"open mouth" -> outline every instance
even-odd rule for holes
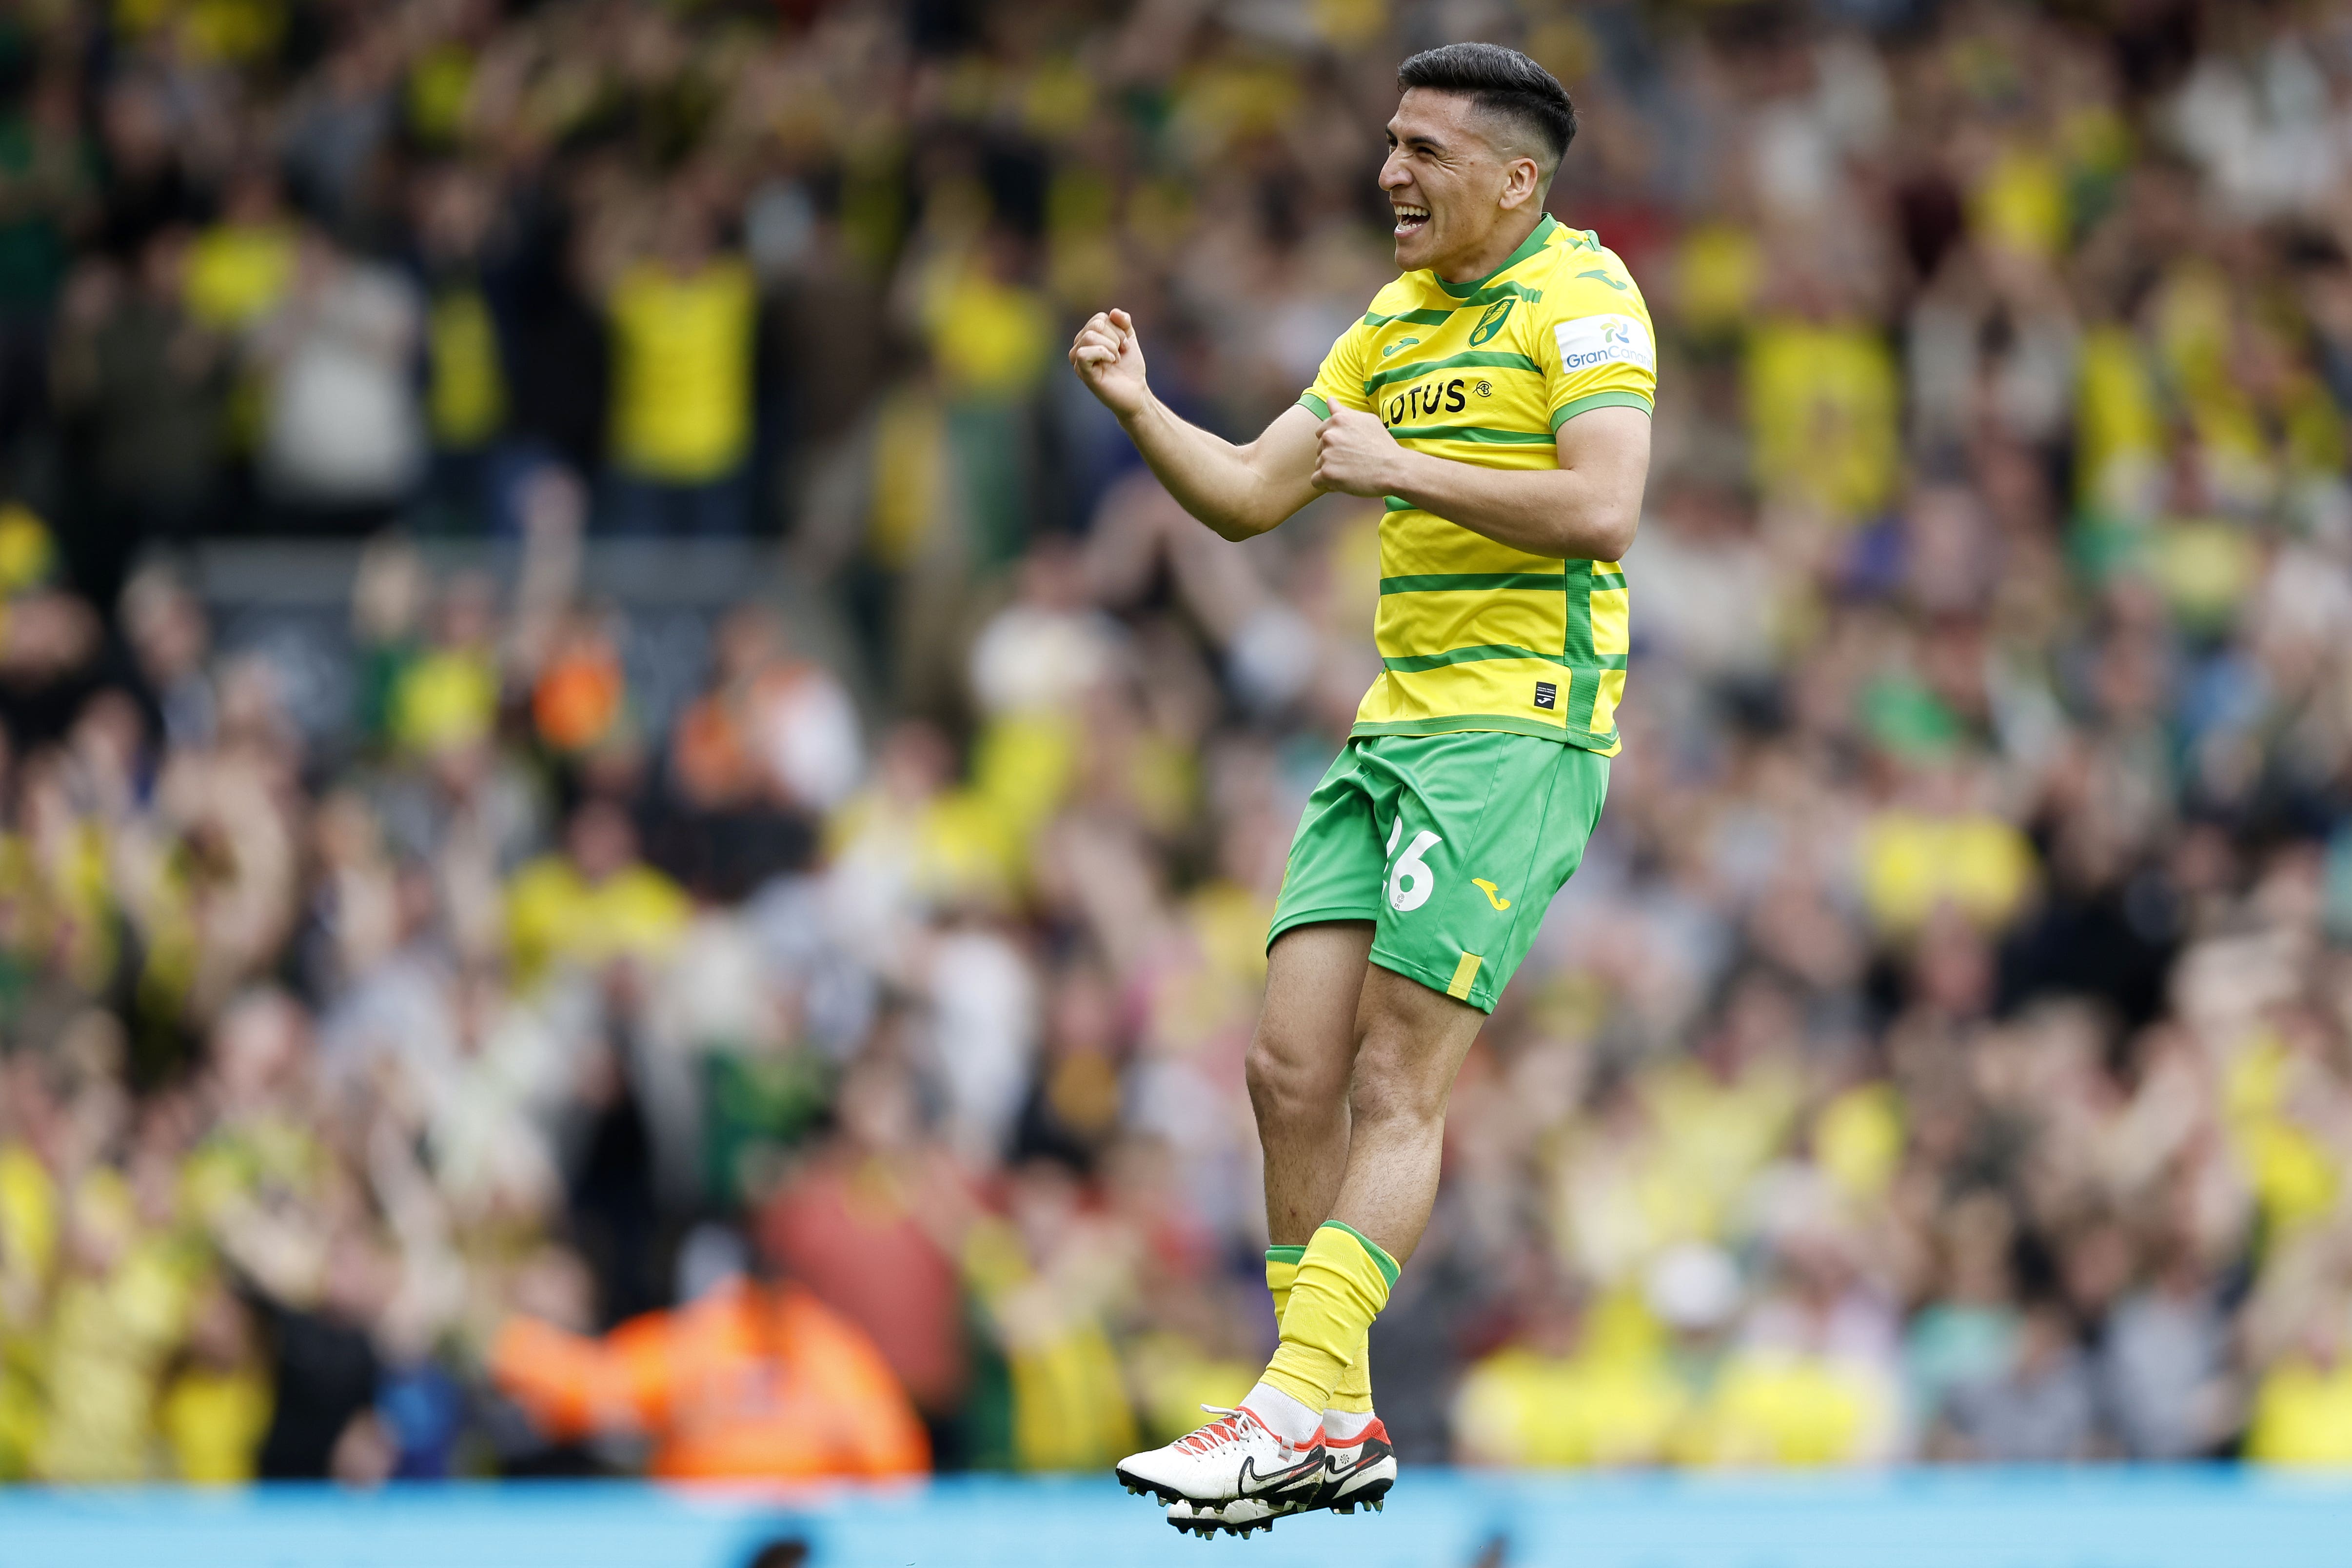
[[[1395,220],[1392,234],[1401,238],[1417,232],[1428,224],[1430,216],[1429,209],[1422,206],[1391,203]]]

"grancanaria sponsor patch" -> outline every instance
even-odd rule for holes
[[[1610,363],[1630,363],[1654,371],[1655,353],[1648,329],[1640,320],[1622,314],[1595,314],[1559,323],[1555,330],[1564,372],[1570,374]]]

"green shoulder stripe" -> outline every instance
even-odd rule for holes
[[[1531,304],[1540,303],[1544,297],[1541,289],[1526,287],[1515,281],[1505,281],[1482,288],[1464,300],[1462,308],[1465,309],[1488,305],[1507,298],[1524,300]]]
[[[1453,310],[1419,309],[1391,315],[1383,315],[1368,311],[1360,324],[1369,327],[1378,327],[1400,321],[1415,324],[1442,325],[1449,321],[1453,314]]]

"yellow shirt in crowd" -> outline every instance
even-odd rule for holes
[[[689,900],[667,877],[646,866],[631,867],[592,885],[568,860],[551,855],[523,868],[514,878],[508,897],[509,958],[519,984],[535,981],[551,965],[563,961],[593,967],[618,957],[655,955],[666,951],[684,930],[693,911]]]
[[[656,264],[640,264],[624,272],[610,299],[614,350],[612,455],[622,468],[641,478],[677,484],[704,483],[725,477],[748,453],[751,421],[752,342],[757,293],[750,268],[732,258],[718,260],[686,278]]]

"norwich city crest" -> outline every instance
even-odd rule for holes
[[[1482,316],[1470,335],[1468,342],[1474,347],[1484,343],[1492,339],[1501,329],[1516,302],[1516,297],[1506,297],[1490,306]]]

